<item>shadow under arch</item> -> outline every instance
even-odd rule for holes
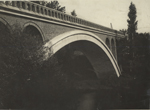
[[[25,23],[23,27],[23,32],[25,32],[28,26],[29,28],[30,26],[33,27],[38,30],[39,33],[42,38],[43,42],[45,40],[44,35],[42,31],[38,25],[32,22],[27,22],[29,23]],[[34,32],[31,33],[34,34]]]
[[[120,70],[116,61],[113,55],[110,50],[107,46],[99,37],[94,34],[88,32],[82,31],[72,31],[60,35],[54,38],[48,42],[44,45],[45,47],[49,48],[52,55],[54,54],[62,48],[67,45],[72,43],[73,47],[74,47],[78,50],[83,52],[86,56],[90,62],[93,67],[96,74],[99,79],[104,79],[102,78],[106,76],[109,74],[116,73],[119,78],[120,74]],[[48,52],[45,54],[45,58],[47,59],[50,57],[46,56]]]

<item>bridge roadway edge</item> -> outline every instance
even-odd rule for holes
[[[83,29],[82,30],[90,31],[95,33],[107,35],[116,36],[116,33],[103,30],[94,28],[92,27],[87,26],[75,23],[71,23],[67,21],[61,20],[53,17],[47,16],[40,14],[35,13],[30,11],[24,10],[23,9],[10,6],[8,6],[2,5],[0,8],[1,13],[5,13],[14,15],[18,16],[22,17],[20,16],[25,17],[31,19],[38,20],[42,20],[42,21],[51,23],[55,24],[64,25],[62,26],[72,27],[76,29],[81,29],[79,30]],[[39,18],[37,19],[36,18],[37,16]],[[43,19],[38,19],[40,18],[41,18]],[[9,11],[11,10],[12,12]],[[13,13],[14,12],[16,13]],[[28,15],[30,16],[27,16]]]
[[[112,31],[111,33],[101,30],[102,31],[97,30],[93,30],[90,26],[91,29],[86,29],[86,27],[90,28],[87,26],[79,26],[81,25],[75,26],[78,24],[71,24],[73,23],[67,24],[65,23],[67,22],[63,23],[50,20],[40,19],[38,17],[38,19],[34,17],[27,16],[21,15],[23,14],[18,14],[10,12],[4,10],[0,10],[1,13],[8,14],[8,15],[10,18],[13,17],[14,15],[17,16],[27,19],[30,19],[26,22],[30,24],[30,22],[36,24],[38,25],[36,26],[41,26],[33,21],[35,21],[35,20],[47,23],[50,23],[51,25],[55,25],[55,27],[59,25],[59,27],[62,26],[63,28],[63,29],[61,28],[60,30],[64,30],[66,28],[67,30],[62,32],[63,33],[59,33],[60,34],[65,33],[63,32],[71,31],[75,29],[77,30],[81,30],[91,32],[96,34],[96,35],[101,37],[104,42],[105,42],[106,38],[110,39],[108,40],[114,39],[115,42],[116,40],[115,41],[116,34],[112,34]],[[42,35],[45,40],[48,40],[46,39],[50,40],[51,38],[52,37],[52,38],[58,35],[58,31],[57,32],[54,36],[52,36],[54,32],[56,31],[54,29],[53,32],[49,33],[43,31],[48,30],[46,29],[50,27],[49,25],[47,28],[42,30],[42,31],[44,34],[47,33],[47,35]],[[9,16],[9,15],[13,15],[13,16]],[[43,27],[39,27],[40,29]],[[20,22],[23,21],[22,19]],[[59,29],[58,26],[57,29]],[[4,17],[7,18],[9,17]],[[54,27],[50,28],[51,29]],[[2,16],[4,16],[3,14]],[[55,20],[57,20],[56,18]],[[9,21],[11,21],[10,19]],[[43,15],[42,16],[43,18]],[[34,20],[31,20],[32,19]],[[70,29],[67,29],[68,28]],[[116,45],[116,42],[115,43]]]

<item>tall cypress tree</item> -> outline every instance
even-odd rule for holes
[[[134,50],[133,49],[134,43],[134,39],[136,34],[137,26],[138,21],[136,21],[136,17],[137,17],[136,13],[136,9],[135,5],[131,2],[131,3],[129,7],[129,11],[128,15],[129,19],[127,20],[128,24],[128,33],[129,37],[130,49],[130,58],[132,59],[134,55]]]

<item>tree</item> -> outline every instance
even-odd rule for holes
[[[127,32],[127,30],[125,29],[120,29],[119,31],[123,33],[125,35]]]
[[[77,15],[74,9],[71,13],[71,15],[76,17]]]
[[[48,1],[30,1],[44,6],[46,6],[47,2]]]
[[[131,2],[130,6],[129,7],[129,11],[128,15],[129,19],[127,20],[128,24],[128,31],[130,46],[130,54],[131,60],[134,55],[133,48],[134,42],[133,41],[135,37],[137,28],[137,25],[138,21],[136,21],[136,16],[137,18],[136,13],[136,9],[135,5]]]
[[[56,0],[57,1],[52,1],[47,3],[46,6],[53,9],[60,11],[64,13],[65,13],[65,7],[62,7],[60,6],[58,1]]]

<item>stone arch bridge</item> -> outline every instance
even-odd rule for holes
[[[38,4],[27,1],[5,1],[7,2],[0,1],[0,22],[5,25],[10,32],[13,31],[13,27],[15,24],[19,24],[22,31],[30,33],[30,34],[39,35],[42,41],[49,41],[44,45],[52,49],[53,54],[57,53],[61,49],[66,47],[66,46],[70,45],[71,49],[73,49],[81,52],[86,56],[93,68],[95,73],[98,78],[104,78],[104,76],[112,75],[113,74],[119,77],[120,73],[121,74],[117,63],[116,42],[116,37],[125,37],[122,33],[112,29],[93,23],[61,12],[54,10]]]

